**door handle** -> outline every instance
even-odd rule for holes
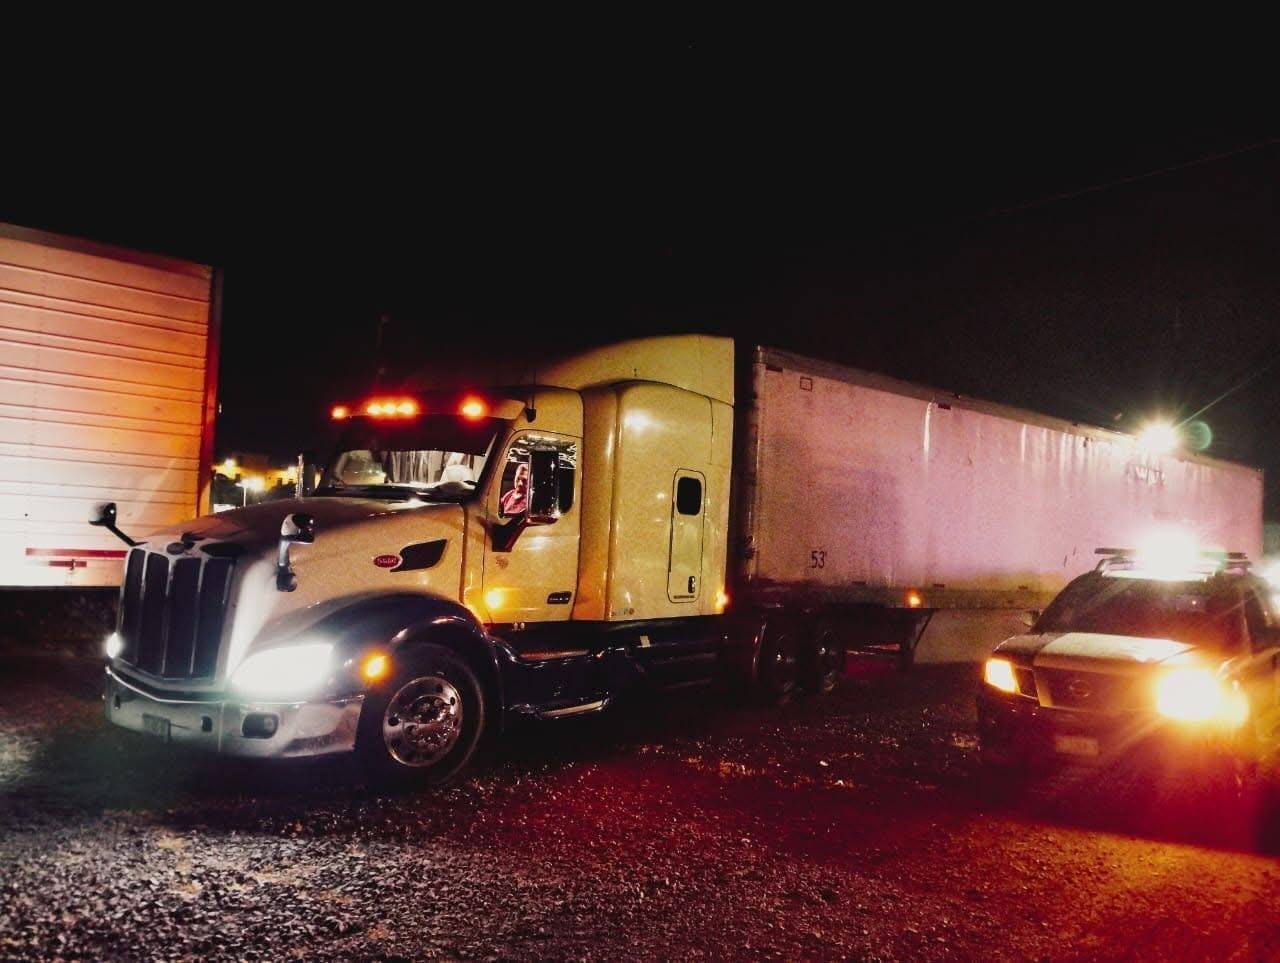
[[[696,576],[689,576],[688,579],[687,591],[690,596],[696,594]]]

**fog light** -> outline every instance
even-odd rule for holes
[[[108,659],[116,659],[124,649],[124,641],[118,632],[112,632],[107,638],[105,642],[105,652]]]
[[[270,738],[275,734],[278,728],[278,718],[275,714],[257,713],[249,713],[244,719],[242,726],[242,732],[245,738],[259,738],[263,739]]]

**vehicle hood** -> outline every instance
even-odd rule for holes
[[[1116,669],[1137,668],[1169,661],[1195,650],[1196,646],[1168,639],[1079,632],[1033,634],[1016,636],[1001,643],[995,650],[996,654],[1007,655],[1019,663],[1045,667],[1079,667],[1083,663],[1095,663]]]
[[[166,541],[181,540],[184,535],[212,541],[231,541],[244,546],[269,540],[273,545],[279,540],[281,524],[289,514],[300,512],[309,514],[316,519],[318,532],[335,531],[373,519],[401,512],[446,506],[428,506],[420,502],[390,502],[381,500],[338,497],[310,497],[303,499],[278,500],[201,517],[151,533],[148,539],[155,547],[163,548]]]
[[[229,646],[224,667],[229,672],[253,649],[299,637],[328,615],[356,602],[382,595],[409,593],[459,600],[461,591],[465,509],[459,504],[429,504],[418,501],[396,502],[338,497],[314,497],[270,502],[201,518],[155,532],[146,547],[172,556],[233,557],[235,572],[228,600],[229,629],[224,644]],[[315,543],[291,545],[290,558],[297,585],[292,592],[277,589],[276,564],[281,522],[293,512],[306,512],[316,519]]]

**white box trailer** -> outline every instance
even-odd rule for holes
[[[1148,453],[1129,435],[980,401],[769,348],[757,348],[738,380],[739,437],[735,468],[735,516],[730,550],[739,593],[760,604],[794,605],[798,597],[814,607],[867,606],[868,644],[875,645],[900,631],[921,630],[927,618],[910,619],[904,608],[940,614],[929,634],[940,634],[934,658],[973,658],[1000,639],[996,614],[1039,609],[1072,578],[1095,566],[1099,546],[1135,547],[1155,529],[1173,524],[1196,536],[1203,546],[1261,556],[1263,478],[1260,470],[1187,452]],[[886,608],[902,618],[877,618]]]
[[[0,586],[103,586],[120,584],[125,547],[108,531],[85,524],[97,502],[117,503],[122,529],[148,532],[207,512],[217,376],[220,277],[211,267],[0,224]]]

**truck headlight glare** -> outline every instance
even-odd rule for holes
[[[1184,667],[1174,669],[1161,676],[1156,683],[1156,704],[1159,712],[1169,718],[1191,722],[1215,721],[1231,726],[1240,726],[1248,717],[1248,702],[1242,692],[1221,680],[1210,669],[1199,667]]]
[[[107,638],[105,642],[105,653],[108,659],[113,660],[119,656],[123,650],[124,646],[124,641],[118,632],[112,632]]]
[[[984,678],[987,684],[1002,691],[1013,694],[1019,692],[1013,669],[1012,663],[1006,659],[992,658],[985,663]]]
[[[242,694],[263,698],[284,698],[305,696],[321,686],[332,672],[332,645],[328,643],[307,643],[273,648],[254,653],[244,660],[232,675],[231,686]]]

